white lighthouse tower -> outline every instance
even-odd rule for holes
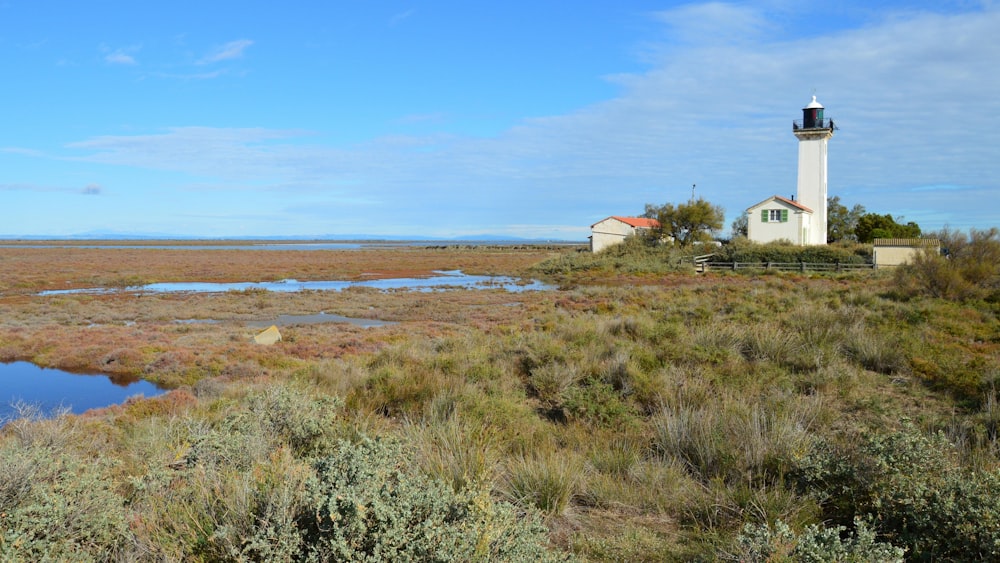
[[[813,215],[807,232],[803,234],[803,244],[827,244],[827,210],[828,176],[827,172],[828,140],[832,137],[835,128],[832,120],[824,117],[824,108],[813,95],[811,102],[803,110],[803,118],[801,122],[797,121],[793,122],[793,133],[799,139],[797,193],[797,202],[813,211]]]

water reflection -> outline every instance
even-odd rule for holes
[[[41,368],[28,362],[0,363],[0,425],[19,415],[14,405],[19,402],[37,406],[44,415],[65,407],[78,414],[94,408],[100,408],[124,402],[128,398],[135,395],[150,397],[166,392],[148,381],[116,381],[106,375],[75,374],[57,369]]]
[[[453,289],[501,289],[511,292],[533,291],[550,289],[553,287],[537,280],[526,280],[505,276],[467,275],[459,271],[437,271],[435,276],[423,278],[395,278],[358,281],[300,281],[292,279],[272,282],[246,282],[224,283],[196,282],[175,282],[155,283],[129,288],[132,291],[157,293],[180,292],[205,293],[219,293],[231,291],[245,291],[260,290],[276,292],[321,291],[338,291],[355,287],[364,287],[378,289],[383,291],[398,290],[429,292]],[[109,289],[95,288],[91,289],[41,291],[41,295],[111,292]]]

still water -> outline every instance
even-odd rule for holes
[[[536,280],[525,280],[504,276],[469,275],[459,271],[438,271],[435,276],[424,278],[395,278],[360,281],[311,281],[283,280],[272,282],[246,282],[224,283],[197,282],[155,283],[128,288],[132,291],[159,293],[180,292],[203,293],[220,293],[230,291],[265,290],[275,292],[323,291],[339,291],[354,287],[364,287],[378,289],[383,291],[402,290],[427,292],[454,289],[501,289],[511,292],[530,291],[552,289],[552,286]],[[98,293],[111,291],[103,288],[45,291],[40,295],[48,295],[78,293]]]
[[[0,363],[0,425],[17,416],[17,411],[12,407],[17,401],[37,406],[43,415],[47,415],[60,408],[68,408],[71,412],[79,414],[88,410],[118,404],[135,395],[150,397],[166,392],[148,381],[116,382],[105,375],[91,375],[75,374],[56,369],[42,368],[28,362]]]

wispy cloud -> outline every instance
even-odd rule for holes
[[[209,72],[195,73],[176,73],[154,72],[148,74],[149,77],[182,80],[211,80],[231,73],[223,68]]]
[[[446,117],[446,114],[442,112],[432,112],[434,113],[418,114],[412,114],[403,116],[397,120],[398,123],[405,124],[432,123],[438,123],[444,121]]]
[[[391,18],[389,22],[389,26],[393,27],[399,24],[408,19],[415,14],[416,10],[414,9],[410,9],[405,11],[394,14]]]
[[[25,148],[15,147],[0,147],[0,152],[4,153],[15,154],[24,156],[35,157],[43,157],[48,156],[43,152],[38,150]]]
[[[138,46],[133,46],[115,49],[113,50],[106,46],[102,45],[101,50],[105,52],[104,61],[109,64],[116,65],[125,65],[129,66],[139,64],[133,55],[142,47]]]
[[[698,4],[687,4],[673,9],[656,12],[654,18],[666,24],[671,39],[694,43],[711,44],[728,43],[762,37],[765,32],[774,30],[774,26],[759,9],[749,6],[741,6],[724,2],[709,2]]]
[[[133,65],[137,64],[135,58],[118,50],[117,52],[112,53],[105,56],[105,61],[110,64]]]
[[[240,58],[243,56],[245,50],[255,43],[251,40],[247,39],[242,39],[229,42],[215,49],[198,61],[198,64],[209,64],[222,61]]]
[[[67,193],[78,191],[70,188],[47,185],[27,183],[0,183],[0,191],[12,192],[16,191],[25,192],[48,193],[56,193],[60,192]]]
[[[973,189],[971,186],[962,186],[950,184],[936,184],[934,185],[922,185],[911,188],[911,191],[917,192],[932,191],[945,192],[952,191],[957,191]]]

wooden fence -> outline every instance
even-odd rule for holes
[[[876,269],[875,264],[833,263],[817,263],[795,262],[786,263],[778,262],[714,262],[695,258],[694,263],[697,272],[703,273],[711,269],[736,271],[741,270],[765,270],[811,272],[842,272],[872,270]]]

